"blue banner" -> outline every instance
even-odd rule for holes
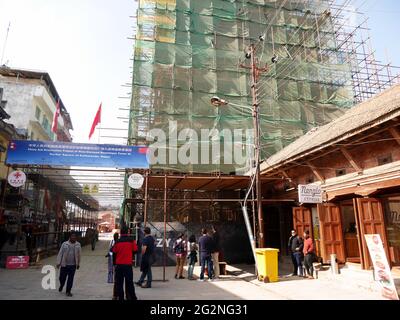
[[[147,154],[148,148],[146,147],[115,145],[83,144],[75,143],[20,140],[10,142],[8,149],[6,163],[8,165],[37,165],[60,166],[100,167],[121,169],[122,168],[149,169],[149,164]]]

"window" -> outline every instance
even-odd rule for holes
[[[390,255],[391,260],[394,265],[400,265],[400,197],[391,197],[386,199],[385,204],[385,214],[387,238],[389,245],[389,249],[391,253]]]
[[[340,170],[336,170],[336,175],[337,177],[341,176],[346,175],[346,169],[338,169]]]
[[[311,176],[307,178],[306,181],[307,184],[311,184],[314,183],[315,180],[313,176]]]
[[[316,207],[313,206],[311,209],[312,215],[312,220],[313,232],[314,240],[320,240],[320,225],[318,212]]]
[[[46,116],[43,117],[42,125],[46,131],[47,129],[48,131],[49,126],[49,122]]]
[[[378,162],[378,164],[379,166],[387,164],[393,162],[392,157],[392,155],[390,154],[388,155],[382,156],[377,158]]]
[[[35,116],[37,120],[40,120],[41,112],[40,108],[37,106],[36,105],[36,109]]]

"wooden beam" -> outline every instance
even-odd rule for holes
[[[169,189],[172,190],[173,190],[181,183],[182,179],[185,179],[183,178],[178,178],[178,181]]]
[[[396,127],[393,127],[389,128],[389,130],[392,135],[396,140],[399,145],[400,145],[400,134],[398,130],[399,129],[394,128]]]
[[[380,129],[375,132],[369,133],[365,135],[363,135],[357,134],[356,136],[360,136],[360,138],[356,139],[355,140],[355,136],[351,137],[345,139],[352,140],[352,144],[366,140],[371,137],[378,134],[391,129],[394,127],[392,126]],[[335,152],[339,150],[339,148],[335,148],[335,144],[333,144],[331,150],[326,152],[323,156],[326,156],[331,153]],[[313,161],[318,159],[322,157],[321,155],[317,155],[317,156],[308,158],[311,159],[308,161]],[[292,165],[288,165],[286,169],[287,170],[298,167],[298,166],[299,165],[296,164]],[[301,159],[297,159],[296,162],[301,161]]]
[[[215,180],[207,181],[206,183],[201,185],[200,187],[196,188],[195,192],[196,191],[198,191],[203,189],[203,188],[216,181],[217,179]]]
[[[315,166],[313,166],[311,162],[307,161],[306,163],[310,168],[314,174],[317,178],[318,179],[323,183],[325,182],[325,180],[321,173],[317,170]]]
[[[363,171],[363,169],[358,165],[349,152],[345,147],[340,147],[340,150],[342,153],[346,158],[354,169],[355,169],[357,173],[361,174]]]
[[[291,179],[286,172],[287,171],[281,170],[280,171],[285,178],[289,180],[291,180]]]

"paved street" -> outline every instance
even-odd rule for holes
[[[285,277],[283,270],[280,282],[267,284],[258,282],[252,272],[252,266],[228,266],[229,275],[216,282],[203,282],[174,279],[174,268],[168,266],[166,273],[167,282],[155,281],[152,289],[135,288],[140,300],[230,300],[251,299],[255,300],[308,299],[341,299],[345,300],[352,299],[363,300],[382,299],[379,293],[379,289],[370,279],[370,273],[349,271],[339,276],[334,279],[329,271],[321,272],[318,280],[308,280],[295,277]],[[95,251],[91,251],[90,247],[84,247],[81,268],[76,275],[72,298],[68,298],[56,290],[44,290],[41,286],[42,276],[40,267],[32,267],[27,270],[0,270],[0,299],[5,300],[21,299],[48,300],[63,300],[67,299],[80,300],[89,300],[94,299],[107,300],[111,299],[112,291],[112,284],[107,284],[107,260],[105,256],[108,241],[99,241]],[[154,271],[154,280],[162,280],[163,269],[156,267]],[[41,261],[41,265],[55,265],[55,256]],[[136,280],[139,275],[139,270],[135,269],[134,274]],[[199,273],[198,266],[195,274]]]

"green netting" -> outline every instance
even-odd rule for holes
[[[228,143],[220,154],[210,151],[229,139],[229,134],[239,129],[248,130],[253,129],[253,119],[248,107],[252,105],[249,70],[241,67],[242,63],[249,65],[249,60],[244,59],[244,50],[261,35],[265,35],[265,40],[258,49],[257,56],[260,66],[268,65],[268,71],[261,74],[258,87],[260,107],[262,152],[264,157],[270,156],[315,126],[320,126],[342,115],[353,103],[350,66],[343,62],[337,49],[332,18],[323,12],[329,8],[327,1],[219,0],[141,0],[138,12],[138,31],[136,37],[134,51],[133,86],[129,142],[133,144],[146,143],[146,135],[153,129],[160,129],[168,134],[158,139],[167,143],[166,154],[168,164],[157,164],[153,168],[199,172],[231,172],[247,164],[222,164],[236,148],[245,148],[254,141],[249,137],[232,145]],[[192,129],[196,137],[199,156],[210,157],[208,164],[177,164],[172,154],[191,140],[185,136],[185,129]],[[211,106],[210,99],[215,95],[232,103],[227,108],[217,108]],[[225,130],[218,136],[202,137],[202,130]],[[271,58],[278,55],[278,62],[271,65]],[[171,123],[176,123],[176,128],[171,128]]]

